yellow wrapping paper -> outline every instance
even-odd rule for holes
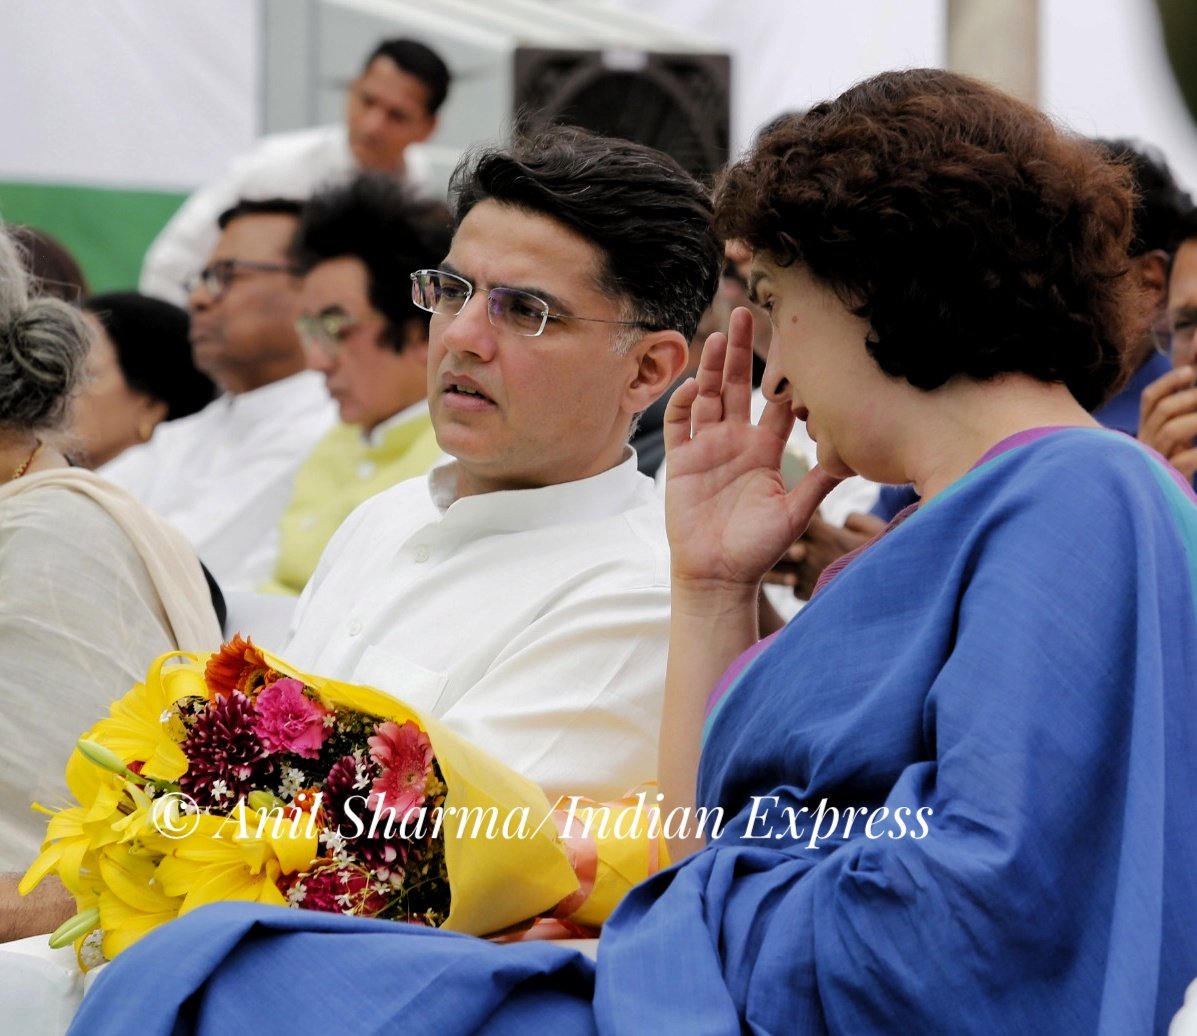
[[[555,820],[581,886],[574,896],[560,904],[553,915],[577,925],[597,929],[603,924],[630,888],[670,863],[657,812],[656,784],[646,784],[618,801],[600,802],[575,796],[562,797],[555,805]]]

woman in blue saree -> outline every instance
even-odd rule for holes
[[[604,931],[597,966],[552,945],[506,945],[382,923],[233,905],[205,908],[150,935],[102,974],[76,1021],[77,1032],[463,1032],[756,1033],[1164,1032],[1197,965],[1197,501],[1160,458],[1088,416],[1123,376],[1130,204],[1127,173],[1023,103],[948,71],[919,70],[880,75],[774,128],[723,179],[716,205],[719,230],[753,250],[750,291],[774,322],[763,419],[748,422],[751,319],[745,310],[706,345],[697,377],[677,390],[666,417],[674,621],[660,764],[678,864],[633,890]],[[835,482],[853,473],[884,483],[915,483],[923,502],[824,579],[807,608],[767,644],[755,643],[758,584]],[[819,465],[789,494],[778,472],[782,448],[795,418],[818,440]],[[684,821],[695,804],[722,810],[721,830],[707,845]]]

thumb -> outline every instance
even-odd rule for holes
[[[787,510],[795,541],[806,529],[819,506],[826,497],[842,480],[829,474],[817,464],[807,472],[798,483],[786,496]]]

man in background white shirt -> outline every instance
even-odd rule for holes
[[[289,498],[296,469],[335,420],[335,409],[317,372],[305,371],[305,356],[294,325],[299,312],[299,282],[288,253],[298,222],[300,203],[278,199],[243,203],[220,216],[220,238],[207,266],[192,285],[190,338],[195,362],[224,392],[199,413],[159,425],[148,443],[130,448],[98,471],[174,524],[188,538],[223,590],[252,590],[269,576],[277,548],[277,522]]]
[[[318,187],[345,181],[360,171],[385,172],[417,190],[427,187],[431,170],[418,145],[435,132],[438,111],[447,94],[451,74],[437,53],[417,41],[398,38],[379,42],[347,90],[345,122],[269,135],[233,164],[222,177],[192,193],[149,247],[139,283],[140,292],[183,304],[182,283],[196,274],[216,244],[216,217],[241,199],[289,198],[308,199]]]
[[[634,417],[665,392],[685,363],[687,342],[716,288],[721,261],[705,191],[671,160],[648,148],[561,128],[533,141],[483,153],[454,174],[455,237],[440,269],[413,274],[413,300],[431,312],[428,365],[430,410],[439,445],[457,460],[382,493],[358,507],[332,538],[298,606],[292,638],[281,654],[295,665],[326,676],[374,685],[432,712],[550,793],[610,798],[654,776],[669,626],[669,565],[662,504],[627,443]]]

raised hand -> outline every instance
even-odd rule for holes
[[[1141,396],[1139,440],[1155,449],[1185,476],[1191,479],[1197,470],[1197,447],[1193,446],[1197,433],[1197,388],[1193,387],[1197,371],[1191,366],[1182,366],[1163,375],[1146,388]]]
[[[795,418],[786,404],[770,400],[757,426],[750,422],[752,315],[740,307],[732,313],[728,334],[712,334],[705,345],[697,375],[676,390],[667,408],[664,425],[667,460],[666,510],[675,585],[733,584],[754,586],[805,529],[813,513],[837,481],[815,466],[790,493],[786,491],[780,471],[782,452]]]

